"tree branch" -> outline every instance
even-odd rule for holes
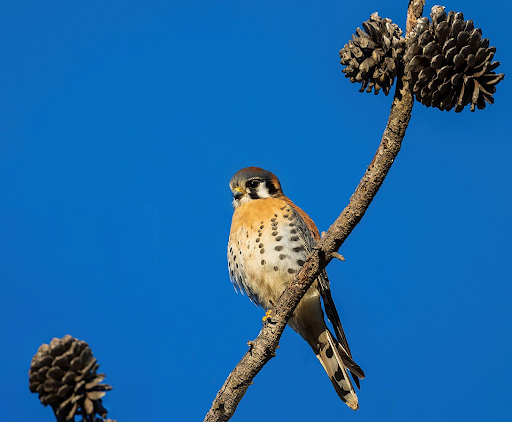
[[[403,68],[401,68],[397,77],[397,84],[388,122],[378,150],[346,207],[314,249],[289,287],[284,291],[274,308],[270,320],[267,320],[256,340],[248,343],[249,349],[231,373],[218,393],[203,422],[226,421],[232,417],[238,404],[251,384],[254,377],[273,356],[288,320],[302,297],[330,261],[351,232],[361,219],[381,186],[400,149],[410,118],[414,100],[407,81],[403,78]],[[417,18],[421,17],[425,0],[410,0],[407,15],[407,35],[414,26]]]

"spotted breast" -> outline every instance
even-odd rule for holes
[[[248,295],[250,299],[265,309],[270,309],[288,285],[299,271],[315,242],[303,220],[295,209],[288,203],[282,199],[274,198],[266,198],[259,201],[249,202],[240,206],[234,214],[228,246],[228,265],[231,277],[237,287]],[[308,297],[315,292],[310,290]]]

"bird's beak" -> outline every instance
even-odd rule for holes
[[[235,200],[237,200],[242,197],[245,193],[245,191],[240,187],[236,187],[233,192],[233,196]]]

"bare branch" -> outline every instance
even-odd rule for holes
[[[231,373],[218,393],[204,421],[208,422],[229,420],[234,413],[238,404],[251,384],[254,377],[275,354],[280,338],[288,320],[302,297],[329,262],[365,213],[380,187],[398,153],[409,122],[414,101],[407,82],[403,76],[402,68],[397,77],[397,86],[387,125],[378,150],[346,207],[317,245],[290,286],[282,294],[256,340],[250,343],[249,349]],[[408,34],[422,13],[425,0],[409,0],[406,26]]]

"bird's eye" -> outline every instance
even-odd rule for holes
[[[246,185],[247,185],[247,187],[251,189],[255,189],[259,186],[260,182],[259,180],[249,180]]]

